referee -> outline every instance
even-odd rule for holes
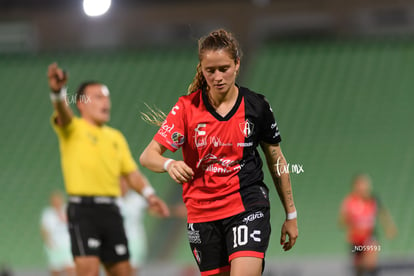
[[[101,262],[104,266],[108,276],[131,276],[131,268],[129,260],[129,252],[122,219],[117,203],[117,199],[120,195],[120,177],[125,178],[131,187],[146,198],[150,208],[162,216],[169,216],[169,209],[164,202],[156,196],[154,190],[144,179],[131,155],[127,142],[121,132],[105,125],[109,121],[111,104],[107,87],[99,82],[85,82],[80,85],[76,93],[76,104],[81,114],[81,118],[75,117],[67,103],[66,92],[67,77],[65,72],[54,63],[48,67],[48,78],[51,91],[50,97],[55,111],[52,117],[53,128],[57,135],[60,145],[61,161],[66,190],[69,196],[68,217],[72,251],[78,276],[98,276]]]

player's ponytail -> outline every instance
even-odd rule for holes
[[[189,86],[188,90],[188,94],[190,94],[197,91],[198,90],[203,88],[203,86],[206,86],[206,81],[203,74],[202,73],[201,66],[200,62],[199,62],[196,69],[196,73],[191,84]]]
[[[148,104],[144,103],[146,106],[148,110],[147,112],[140,112],[141,114],[141,119],[146,122],[153,125],[160,126],[158,127],[162,126],[162,125],[165,120],[167,116],[163,111],[156,107],[150,107]]]
[[[209,51],[226,50],[235,63],[241,59],[242,53],[238,42],[233,35],[233,34],[223,29],[220,29],[213,31],[208,35],[201,38],[198,42],[198,50],[199,62],[196,68],[196,73],[194,78],[188,89],[188,94],[192,93],[207,86],[207,83],[202,72],[201,66],[201,62],[205,51]]]

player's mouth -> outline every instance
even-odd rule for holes
[[[101,111],[103,114],[109,114],[110,112],[110,108],[102,108]]]
[[[216,84],[214,85],[216,89],[220,90],[224,88],[225,86],[225,84],[223,83],[219,83],[221,84]]]

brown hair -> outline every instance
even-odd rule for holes
[[[193,93],[207,86],[207,84],[201,69],[201,61],[205,52],[205,51],[209,51],[226,50],[235,63],[241,59],[242,53],[238,42],[233,35],[233,34],[223,29],[218,29],[203,37],[199,39],[198,44],[198,52],[199,62],[196,68],[196,73],[191,84],[189,85],[187,94]],[[152,108],[146,104],[147,109],[148,108],[149,112],[141,112],[141,118],[148,123],[160,126],[162,125],[166,118],[166,114],[156,107]]]
[[[201,61],[205,52],[211,50],[215,51],[223,49],[227,51],[235,63],[242,58],[242,53],[238,42],[233,35],[233,34],[223,29],[220,29],[213,31],[208,35],[201,38],[198,42],[198,52],[199,62],[196,68],[196,73],[191,84],[189,86],[188,91],[188,95],[206,86],[207,84],[201,69]]]

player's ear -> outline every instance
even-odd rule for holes
[[[237,75],[239,71],[240,65],[240,59],[239,58],[235,61],[235,65],[236,69],[235,67],[236,75]]]

